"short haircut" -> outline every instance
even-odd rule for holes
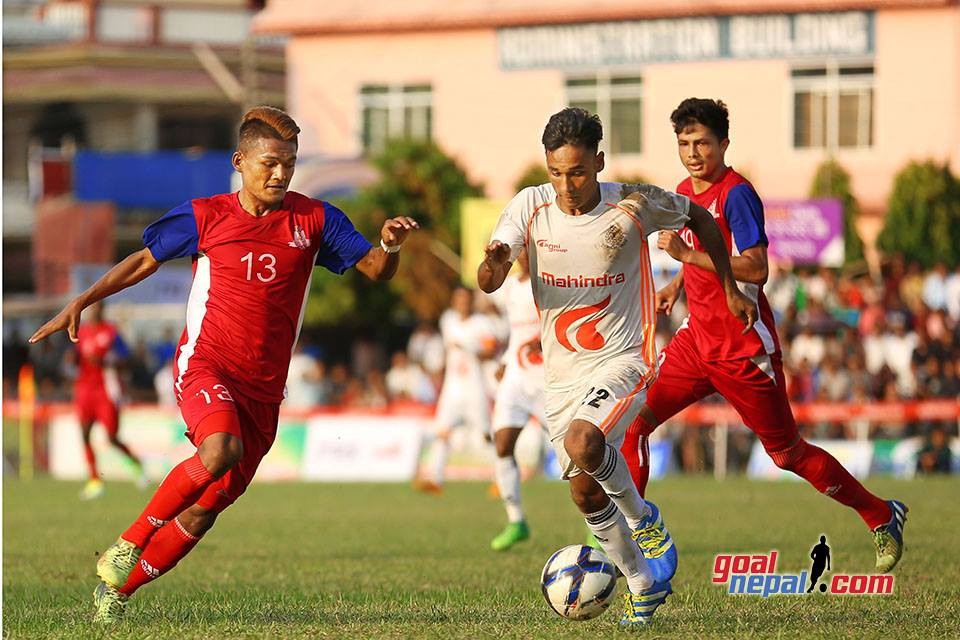
[[[565,145],[571,145],[591,149],[596,151],[603,137],[602,124],[598,116],[581,108],[569,107],[551,116],[543,132],[542,142],[546,151],[554,151]]]
[[[258,106],[251,109],[244,114],[239,130],[239,146],[243,148],[263,138],[270,138],[299,144],[297,137],[300,130],[293,118],[283,111],[277,108],[269,106]]]
[[[720,100],[696,98],[687,98],[673,111],[670,117],[675,133],[679,134],[689,126],[699,123],[710,129],[717,137],[721,141],[728,138],[729,130],[729,114],[726,105]]]

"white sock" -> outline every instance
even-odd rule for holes
[[[438,437],[434,440],[432,448],[432,458],[431,462],[432,472],[432,481],[438,485],[443,485],[445,478],[445,474],[449,453],[450,446],[447,439]]]
[[[637,544],[633,540],[627,522],[615,503],[611,500],[605,508],[598,512],[584,515],[588,526],[598,539],[604,551],[624,574],[631,592],[637,594],[647,591],[656,582]]]
[[[587,471],[599,484],[623,514],[631,530],[639,528],[642,519],[650,513],[650,508],[640,495],[633,481],[626,463],[620,451],[607,443],[603,460],[598,468],[592,471]]]
[[[494,464],[495,479],[510,523],[515,523],[525,520],[525,514],[521,503],[520,486],[520,474],[514,455],[504,457],[497,457]]]

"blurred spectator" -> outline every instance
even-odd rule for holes
[[[320,364],[313,356],[306,352],[303,344],[297,344],[289,365],[287,383],[287,395],[285,401],[287,407],[295,409],[310,409],[322,403],[324,377]]]
[[[945,282],[945,288],[946,308],[950,318],[955,323],[960,323],[960,264],[958,264]]]
[[[29,360],[29,353],[26,338],[22,336],[17,328],[14,328],[9,335],[4,341],[2,355],[2,373],[4,381],[9,381],[11,389],[16,389],[20,370]]]
[[[420,322],[408,341],[407,352],[411,362],[420,365],[424,372],[433,377],[442,373],[445,361],[445,351],[442,338],[438,330],[431,322]]]
[[[915,262],[911,262],[906,269],[906,273],[901,281],[898,289],[899,297],[911,311],[916,312],[921,308],[923,299],[924,283],[924,278],[919,264]]]
[[[825,352],[825,346],[823,337],[813,333],[812,326],[808,323],[804,323],[801,328],[801,333],[795,338],[790,346],[790,351],[791,361],[794,366],[799,368],[801,362],[805,361],[810,364],[816,366],[823,360]]]
[[[852,382],[850,375],[847,371],[840,369],[836,356],[831,354],[825,357],[815,376],[817,398],[821,400],[836,401],[845,401],[849,399],[851,394]]]
[[[153,384],[158,403],[161,407],[172,408],[177,406],[176,394],[174,389],[173,368],[173,358],[170,358],[158,369],[153,378]]]
[[[922,291],[923,301],[928,308],[934,311],[946,309],[946,279],[948,274],[946,266],[942,263],[937,263],[931,271],[929,271],[923,281],[923,289]]]
[[[385,381],[388,394],[391,400],[405,400],[423,403],[430,403],[436,400],[436,390],[431,381],[418,364],[411,362],[406,351],[396,351],[391,358],[391,366],[386,375]]]
[[[163,330],[161,338],[155,342],[151,343],[149,348],[151,357],[150,365],[153,372],[155,372],[166,365],[166,363],[174,358],[176,353],[177,341],[175,330],[168,325]]]
[[[951,473],[952,454],[945,428],[935,425],[929,432],[917,454],[917,472],[926,474],[935,473]]]

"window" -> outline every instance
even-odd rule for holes
[[[377,153],[383,150],[390,139],[397,138],[427,139],[431,138],[432,118],[432,89],[430,85],[365,85],[361,88],[360,95],[362,115],[362,142],[365,153]]]
[[[800,68],[792,70],[794,127],[794,147],[834,150],[840,148],[865,148],[873,145],[873,98],[874,70],[872,65],[853,65],[841,66],[833,61],[824,66]]]
[[[595,75],[570,77],[566,80],[567,103],[572,107],[580,107],[598,115],[604,125],[604,141],[600,147],[613,154],[641,153],[642,149],[642,78],[635,76],[612,76],[608,73],[602,72]]]

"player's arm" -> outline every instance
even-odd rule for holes
[[[767,247],[761,244],[743,250],[739,256],[730,256],[730,262],[734,278],[738,281],[761,285],[766,282],[768,275]],[[664,250],[678,261],[711,271],[716,272],[713,262],[705,252],[699,251],[688,246],[675,231],[663,231],[658,238],[658,247]]]
[[[498,240],[493,240],[485,249],[485,256],[478,268],[477,278],[479,288],[486,293],[492,293],[501,287],[507,276],[512,266],[510,246]]]
[[[756,321],[757,317],[757,310],[755,305],[738,289],[734,278],[726,245],[719,229],[710,212],[695,203],[690,202],[688,226],[698,238],[701,244],[705,249],[720,280],[726,295],[729,310],[745,324],[744,334],[750,330]],[[661,237],[670,231],[660,231]]]
[[[739,281],[760,285],[765,283],[768,276],[767,239],[764,228],[763,204],[755,190],[748,184],[741,184],[732,188],[725,198],[724,214],[732,236],[740,254],[730,258],[734,278]],[[662,235],[658,240],[658,246],[666,250],[674,257],[682,262],[715,272],[714,264],[705,253],[689,247],[674,233]]]
[[[82,311],[88,306],[111,295],[138,283],[158,270],[162,263],[155,259],[149,248],[145,248],[125,258],[111,269],[88,289],[69,302],[61,312],[37,330],[29,339],[29,343],[35,343],[60,330],[66,330],[71,341],[77,343],[77,331]]]
[[[684,288],[684,282],[683,271],[681,268],[671,281],[656,293],[656,310],[670,316],[673,307],[678,299]]]
[[[371,248],[355,265],[358,270],[372,280],[389,280],[395,275],[399,262],[399,249],[411,231],[419,228],[419,224],[411,218],[404,216],[399,216],[385,221],[380,232],[381,246]]]

